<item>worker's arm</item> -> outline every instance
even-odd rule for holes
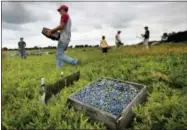
[[[18,42],[18,48],[20,46],[20,42]]]
[[[64,23],[62,23],[55,28],[51,30],[51,33],[56,33],[58,31],[63,29],[64,27]]]
[[[147,37],[149,32],[147,31],[144,32],[146,33],[141,36],[145,38],[146,37]]]
[[[105,42],[108,47],[108,44],[106,40],[105,41]]]
[[[26,43],[24,41],[24,47],[26,47]]]
[[[51,33],[55,33],[60,30],[64,29],[64,27],[67,22],[69,18],[69,15],[67,14],[63,14],[61,17],[60,25],[59,25],[55,28],[51,30]]]

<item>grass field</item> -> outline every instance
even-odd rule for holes
[[[29,56],[26,60],[22,60],[18,57],[7,57],[3,59],[2,74],[2,126],[8,129],[18,128],[27,129],[75,129],[105,129],[105,126],[101,123],[89,119],[84,113],[76,111],[73,109],[68,109],[66,105],[67,97],[90,82],[102,76],[135,82],[144,84],[148,86],[149,97],[145,104],[133,108],[136,115],[130,127],[133,129],[150,129],[154,130],[159,129],[172,129],[187,128],[187,48],[187,44],[180,44],[169,44],[153,46],[150,50],[142,50],[142,46],[136,46],[122,47],[117,49],[113,48],[106,54],[102,54],[100,50],[96,48],[69,49],[66,55],[82,59],[82,64],[76,67],[66,64],[60,69],[56,69],[55,59],[55,55],[37,56]],[[48,105],[41,104],[40,99],[40,79],[44,76],[46,84],[53,83],[60,78],[60,72],[63,71],[65,76],[77,70],[81,72],[80,80],[70,87],[63,90],[49,101]]]

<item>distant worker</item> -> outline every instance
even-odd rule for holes
[[[71,19],[68,13],[67,14],[68,10],[68,7],[65,5],[61,5],[63,6],[59,6],[61,7],[56,10],[60,13],[61,16],[60,23],[56,28],[49,30],[48,31],[48,36],[50,36],[52,34],[58,32],[56,31],[61,31],[60,36],[60,38],[58,42],[57,49],[56,63],[57,67],[58,68],[62,67],[63,63],[63,61],[73,65],[76,65],[80,63],[81,62],[77,59],[74,59],[70,57],[64,55],[65,52],[68,47],[71,37]]]
[[[121,31],[118,31],[115,37],[116,45],[117,48],[122,45],[124,44],[121,42],[121,38],[120,37]]]
[[[143,43],[146,48],[149,49],[149,41],[150,33],[148,27],[146,27],[148,26],[144,27],[145,31],[145,34],[142,34],[142,36],[144,39]]]
[[[2,57],[3,59],[6,55],[6,49],[4,47],[2,50]]]
[[[107,53],[108,51],[108,45],[105,39],[105,36],[102,36],[102,41],[101,39],[100,45],[102,49],[103,54],[104,53]]]
[[[18,43],[18,50],[20,54],[20,56],[22,59],[26,59],[26,55],[25,50],[26,44],[23,40],[23,38],[20,38],[20,41]]]

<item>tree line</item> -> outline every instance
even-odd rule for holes
[[[182,42],[187,41],[187,29],[186,31],[182,31],[175,33],[177,32],[165,33],[167,32],[163,33],[163,34],[161,38],[161,41],[164,42]]]
[[[36,50],[39,49],[37,50],[41,49],[45,49],[43,50],[48,49],[56,49],[56,46],[52,46],[42,47],[35,46],[31,48],[27,48],[26,46],[26,50]],[[79,48],[90,47],[99,47],[99,45],[76,45],[75,48]],[[9,50],[16,51],[19,49],[16,48],[10,49],[6,47],[4,47],[3,50]],[[69,48],[73,48],[72,44],[71,46],[67,47]]]
[[[182,42],[187,41],[187,30],[185,31],[180,31],[176,33],[177,32],[165,33],[167,32],[163,33],[163,35],[161,37],[161,42]],[[25,48],[28,50],[45,49],[56,49],[56,46],[54,46],[40,47],[36,46],[31,48]],[[99,45],[89,45],[85,44],[87,45],[76,45],[75,48],[79,48],[90,47],[99,47]],[[8,47],[4,47],[3,50],[18,50],[17,48],[11,49],[6,48]],[[73,48],[72,44],[71,46],[67,47],[69,48]],[[154,41],[150,41],[150,45],[152,42],[156,42]],[[140,44],[143,42],[139,43]]]

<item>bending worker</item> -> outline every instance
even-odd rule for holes
[[[105,39],[105,36],[102,36],[102,41],[101,39],[100,45],[102,49],[103,54],[104,53],[107,53],[108,49],[108,45]]]
[[[26,44],[23,40],[23,38],[20,38],[20,41],[18,43],[18,50],[20,54],[20,56],[22,59],[26,59],[26,55],[25,50]]]

